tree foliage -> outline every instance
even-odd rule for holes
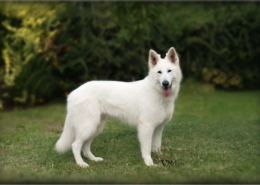
[[[131,81],[143,78],[147,72],[147,66],[148,50],[152,48],[162,54],[174,45],[181,58],[181,66],[185,77],[191,77],[209,83],[218,88],[231,89],[260,89],[260,65],[257,59],[260,53],[260,37],[258,33],[260,29],[260,8],[258,3],[191,3],[157,2],[101,2],[39,3],[11,3],[5,2],[0,5],[0,31],[1,41],[0,46],[1,52],[0,67],[0,106],[15,105],[32,105],[59,97],[65,97],[70,91],[86,81],[96,79],[105,79]]]

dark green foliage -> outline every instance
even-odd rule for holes
[[[260,83],[260,65],[257,59],[260,53],[259,43],[260,39],[258,32],[260,29],[260,9],[259,4],[248,3],[234,4],[215,4],[211,7],[209,3],[203,6],[207,11],[205,15],[207,18],[206,22],[197,24],[197,27],[190,32],[190,37],[185,38],[185,48],[183,58],[184,62],[183,68],[188,72],[192,72],[192,75],[200,79],[202,79],[218,87],[227,88],[259,88]]]
[[[15,104],[33,105],[58,97],[64,98],[69,92],[87,81],[95,79],[102,80],[118,80],[129,81],[142,79],[147,73],[147,62],[149,49],[154,49],[164,57],[170,47],[175,47],[180,57],[184,78],[191,77],[208,83],[218,88],[233,89],[260,89],[260,64],[257,59],[260,54],[258,29],[260,31],[260,5],[256,3],[191,3],[151,2],[70,2],[68,3],[1,3],[0,24],[0,33],[2,41],[0,45],[1,52],[0,67],[0,96],[4,101],[4,106]]]
[[[3,90],[4,82],[4,78],[3,80],[4,72],[4,62],[2,58],[3,57],[0,57],[0,106],[0,110],[3,109],[3,102],[1,101],[3,98],[4,88]],[[2,40],[4,38],[5,32],[4,28],[0,23],[0,50],[2,51],[4,47]],[[4,15],[0,10],[0,21],[5,20],[6,17]],[[1,54],[0,52],[0,56],[1,56],[2,56]]]

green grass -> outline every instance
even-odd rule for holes
[[[255,183],[259,182],[260,162],[260,110],[260,91],[234,92],[214,91],[209,86],[195,84],[188,82],[182,86],[177,102],[173,119],[165,128],[163,138],[162,156],[152,155],[157,167],[146,167],[141,157],[136,129],[115,120],[109,120],[102,134],[93,141],[92,150],[96,156],[104,157],[104,161],[96,163],[85,159],[90,166],[89,168],[81,168],[76,165],[71,151],[61,155],[55,152],[54,145],[61,133],[62,127],[66,112],[65,104],[59,103],[23,110],[15,110],[11,112],[0,112],[0,119],[1,124],[0,133],[0,163],[1,169],[0,182],[27,183],[53,183],[57,182],[70,183],[197,183]],[[172,164],[163,165],[162,160],[169,160]]]

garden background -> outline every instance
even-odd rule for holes
[[[31,183],[162,183],[259,183],[260,161],[260,124],[260,61],[260,3],[254,2],[73,2],[0,2],[0,165],[0,182]],[[91,167],[82,169],[76,165],[71,151],[63,155],[57,154],[54,150],[54,145],[61,133],[66,113],[66,97],[74,89],[89,80],[109,80],[132,81],[143,79],[148,73],[148,50],[153,49],[163,56],[173,45],[180,56],[180,63],[184,76],[172,121],[164,129],[162,155],[153,155],[153,159],[158,166],[150,168],[145,166],[141,157],[137,134],[135,129],[112,119],[108,121],[103,133],[94,141],[92,149],[96,155],[104,158],[103,162],[97,163],[84,159]]]
[[[184,74],[184,79],[191,78],[208,83],[217,88],[231,90],[260,89],[260,65],[259,61],[260,47],[260,4],[251,2],[233,3],[220,2],[216,3],[190,2],[181,3],[161,2],[86,2],[52,3],[32,3],[28,2],[16,3],[2,2],[0,8],[0,68],[0,108],[7,109],[17,105],[27,106],[44,103],[57,98],[64,98],[72,90],[87,81],[95,79],[103,79],[129,81],[142,79],[147,73],[148,50],[152,48],[163,56],[170,47],[175,47],[180,57],[182,70]]]

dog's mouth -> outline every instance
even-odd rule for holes
[[[171,92],[171,86],[167,86],[169,87],[163,87],[162,92],[163,96],[165,97],[169,97]]]
[[[163,88],[162,93],[164,97],[166,97],[170,96],[171,89],[168,87],[167,88]]]

